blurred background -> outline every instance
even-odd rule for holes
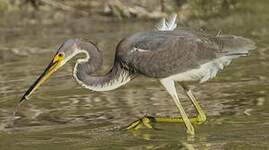
[[[0,150],[7,150],[29,150],[94,149],[128,149],[132,150],[147,149],[269,149],[269,68],[269,19],[268,0],[144,0],[0,0]],[[117,90],[108,92],[94,92],[81,88],[72,78],[72,72],[76,59],[69,63],[55,74],[26,102],[21,106],[12,126],[9,126],[12,114],[20,97],[44,69],[51,59],[57,48],[64,40],[72,38],[85,38],[94,42],[104,53],[104,72],[110,68],[114,58],[115,47],[122,38],[135,32],[152,31],[155,24],[162,18],[168,16],[173,13],[178,13],[178,27],[189,27],[215,35],[219,33],[237,35],[252,39],[257,45],[257,49],[251,52],[249,56],[237,59],[230,66],[219,72],[217,77],[210,81],[203,84],[193,85],[195,93],[208,116],[206,124],[194,126],[198,135],[191,138],[186,136],[184,125],[180,124],[157,124],[158,130],[145,129],[134,132],[130,132],[119,130],[131,122],[145,115],[160,116],[179,116],[176,107],[168,94],[161,86],[157,80],[140,77]],[[189,116],[195,116],[195,111],[189,100],[178,91]]]

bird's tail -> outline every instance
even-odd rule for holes
[[[222,50],[225,54],[227,56],[237,55],[240,56],[246,56],[250,50],[254,50],[256,48],[255,44],[256,43],[251,40],[243,37],[231,35],[219,35],[218,37],[222,40],[220,40],[221,42]]]
[[[200,81],[201,83],[206,81],[211,78],[215,77],[219,69],[223,69],[225,65],[226,66],[229,65],[232,60],[241,56],[247,56],[249,51],[254,49],[256,48],[255,44],[252,40],[238,36],[230,35],[218,35],[216,39],[218,43],[218,46],[220,46],[220,57],[219,57],[216,59],[205,65],[201,65],[205,68],[205,72],[207,72],[207,76],[206,74]]]

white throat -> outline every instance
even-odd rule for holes
[[[108,91],[116,89],[124,85],[131,80],[131,76],[129,72],[129,71],[122,69],[121,70],[118,75],[114,78],[113,78],[109,81],[105,83],[101,84],[90,85],[83,81],[79,79],[77,75],[78,71],[78,68],[77,68],[80,63],[87,62],[89,61],[90,57],[87,51],[86,50],[82,50],[78,49],[74,54],[72,57],[78,54],[79,53],[85,53],[86,55],[86,57],[81,59],[78,59],[73,70],[73,76],[76,81],[83,87],[90,90],[97,91]]]

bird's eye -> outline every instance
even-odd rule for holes
[[[63,57],[64,55],[61,53],[58,54],[59,57]]]

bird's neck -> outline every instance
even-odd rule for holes
[[[101,70],[102,66],[102,61],[103,57],[101,51],[91,43],[82,42],[78,45],[78,49],[82,52],[85,53],[87,57],[83,59],[79,59],[75,65],[73,75],[75,79],[79,84],[88,89],[96,91],[107,91],[112,90],[118,88],[126,83],[131,80],[131,73],[122,67],[121,63],[116,60],[115,61],[111,68],[107,73],[103,74],[97,73]]]

